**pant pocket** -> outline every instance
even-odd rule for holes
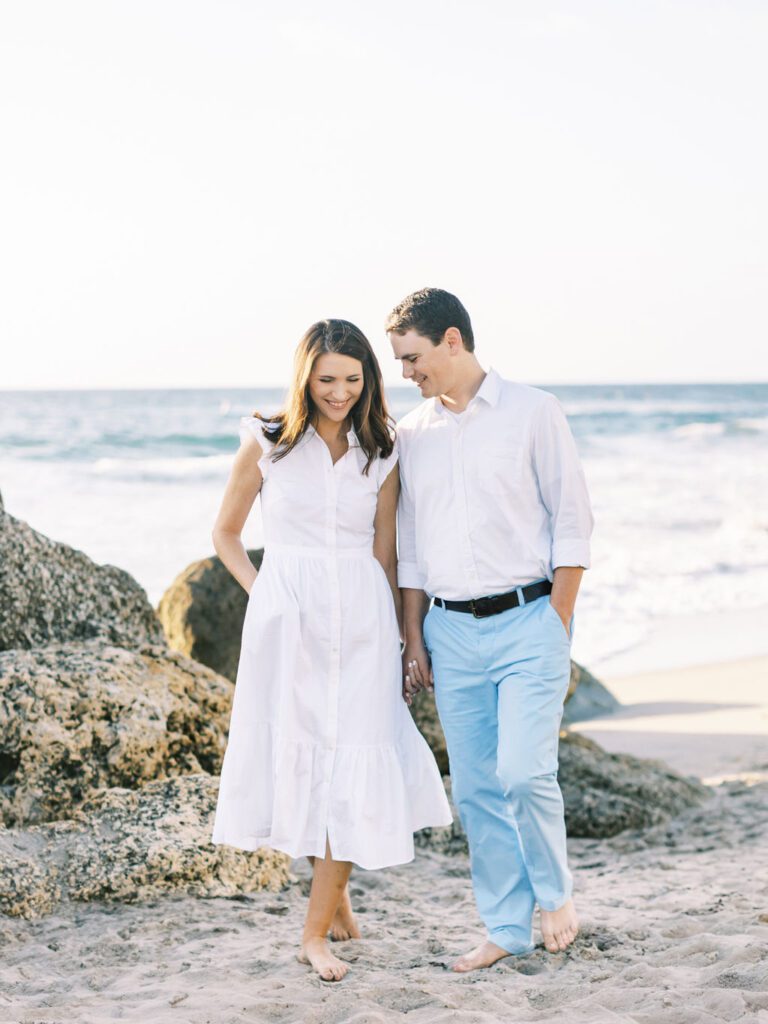
[[[560,631],[562,637],[566,642],[570,644],[572,637],[573,615],[571,619],[571,632],[570,636],[559,614],[552,605],[549,598],[545,598],[545,606],[547,614],[555,621]]]

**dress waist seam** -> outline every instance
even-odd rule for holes
[[[347,548],[316,546],[292,545],[276,543],[278,544],[266,544],[264,550],[264,558],[272,553],[277,554],[284,554],[313,559],[333,560],[351,558],[373,558],[373,548],[366,546]]]

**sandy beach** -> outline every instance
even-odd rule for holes
[[[412,864],[378,873],[354,872],[352,892],[365,938],[335,947],[352,969],[337,986],[321,982],[294,959],[310,873],[305,863],[294,863],[295,882],[279,894],[259,893],[232,899],[168,898],[141,905],[75,904],[34,922],[7,918],[0,925],[4,949],[0,980],[0,1023],[5,1024],[123,1021],[233,1024],[240,1022],[335,1024],[376,1024],[407,1018],[418,1023],[514,1021],[633,1022],[637,1024],[703,1024],[716,1021],[768,1021],[768,723],[765,686],[768,658],[757,659],[606,680],[624,706],[616,715],[577,726],[609,749],[663,758],[674,768],[714,782],[712,799],[664,825],[603,840],[572,840],[569,846],[583,931],[569,952],[552,956],[539,947],[530,957],[505,960],[490,970],[460,977],[449,970],[454,957],[482,936],[468,879],[466,858],[421,850]]]
[[[608,751],[629,753],[639,757],[662,759],[679,772],[694,775],[711,785],[730,777],[768,778],[768,656],[661,671],[601,678],[624,707],[610,717],[576,723],[573,728],[592,738]]]

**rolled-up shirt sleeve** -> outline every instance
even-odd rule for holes
[[[539,412],[533,428],[532,447],[533,463],[542,500],[550,517],[552,533],[551,561],[553,570],[559,566],[571,566],[589,568],[591,559],[590,542],[594,521],[585,477],[571,431],[560,403],[554,395],[548,395]]]
[[[408,481],[407,460],[403,458],[403,450],[401,444],[400,469],[400,479],[401,487],[398,505],[398,586],[404,588],[423,590],[426,584],[426,573],[419,568],[416,550],[416,531],[415,508]]]

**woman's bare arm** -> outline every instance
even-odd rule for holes
[[[402,607],[401,596],[397,581],[396,514],[400,488],[399,471],[397,463],[387,477],[379,492],[374,524],[374,532],[373,553],[384,569],[393,594],[400,636],[403,636]]]
[[[212,533],[214,548],[224,565],[248,593],[258,573],[249,558],[241,539],[241,534],[248,515],[261,488],[263,479],[258,463],[263,454],[262,449],[255,437],[247,436],[237,453]]]

